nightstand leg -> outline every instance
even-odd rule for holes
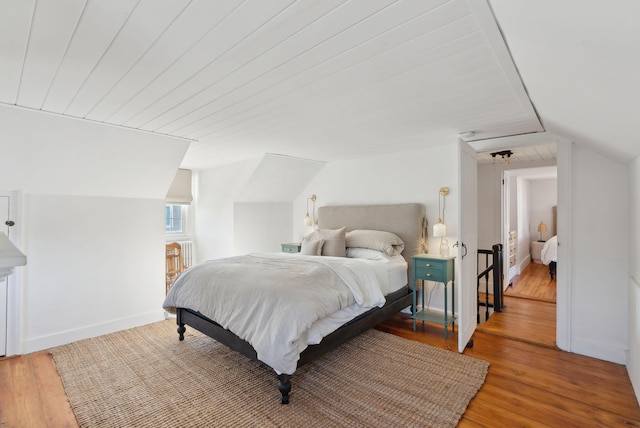
[[[454,280],[451,281],[452,287],[452,333],[455,332],[455,284]]]
[[[412,308],[413,327],[413,331],[417,330],[416,329],[416,318],[415,318],[417,310],[416,304],[417,304],[416,296],[417,288],[417,281],[413,280],[412,300],[413,301]]]
[[[426,282],[425,280],[421,280],[421,303],[422,301],[421,310],[424,311],[425,309],[425,290]],[[422,323],[423,329],[424,331],[424,319],[422,319]]]
[[[448,317],[447,290],[447,285],[445,282],[444,287],[444,336],[446,340],[448,336],[447,324],[448,326]]]

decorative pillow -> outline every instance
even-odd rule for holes
[[[324,240],[324,244],[322,245],[321,254],[324,256],[346,257],[346,242],[345,238],[346,234],[346,227],[334,230],[328,229],[319,229],[306,236],[303,241],[307,239],[314,240]]]
[[[300,253],[303,255],[309,255],[320,256],[321,254],[323,245],[325,241],[324,240],[310,239],[306,239],[306,236],[302,241],[301,249]]]
[[[373,230],[353,230],[346,234],[346,246],[348,247],[367,248],[382,251],[384,251],[387,255],[392,256],[401,254],[404,249],[404,242],[396,235],[390,232]]]

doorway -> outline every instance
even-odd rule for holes
[[[555,346],[556,326],[556,282],[549,277],[549,267],[543,264],[536,252],[541,249],[545,241],[556,234],[557,224],[555,213],[558,191],[556,159],[497,163],[482,161],[483,157],[479,155],[478,174],[478,198],[479,248],[489,248],[496,243],[502,243],[504,251],[504,307],[502,312],[491,315],[486,325],[479,326],[481,330],[517,339],[520,335],[525,341],[531,341],[532,337],[541,344]],[[516,153],[520,150],[529,150],[523,147],[512,150]],[[536,326],[545,326],[537,331]]]

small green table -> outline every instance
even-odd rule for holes
[[[454,332],[455,318],[455,285],[454,281],[455,263],[455,257],[444,257],[428,254],[419,254],[412,257],[412,273],[411,273],[413,297],[412,315],[413,321],[413,328],[415,332],[417,320],[440,324],[444,326],[444,333],[446,339],[447,337],[447,329],[450,324],[452,332]],[[441,283],[444,287],[444,314],[425,308],[424,281],[432,281],[437,283]],[[417,309],[417,304],[418,280],[421,280],[422,284],[421,302],[422,304],[420,312]],[[447,291],[449,282],[451,282],[451,312],[449,315],[448,306],[448,293]]]
[[[282,251],[282,252],[289,253],[299,253],[301,250],[301,244],[299,243],[283,243],[282,245],[281,243]]]

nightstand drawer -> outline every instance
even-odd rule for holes
[[[446,261],[434,260],[428,259],[430,260],[424,260],[416,258],[414,261],[416,269],[424,269],[444,271],[446,266]]]
[[[442,282],[446,281],[446,276],[444,266],[440,265],[438,266],[421,268],[419,267],[415,269],[415,275],[416,279],[422,279],[426,280]]]
[[[301,249],[301,244],[295,243],[283,243],[285,244],[281,244],[282,250],[282,252],[289,253],[299,253]]]

